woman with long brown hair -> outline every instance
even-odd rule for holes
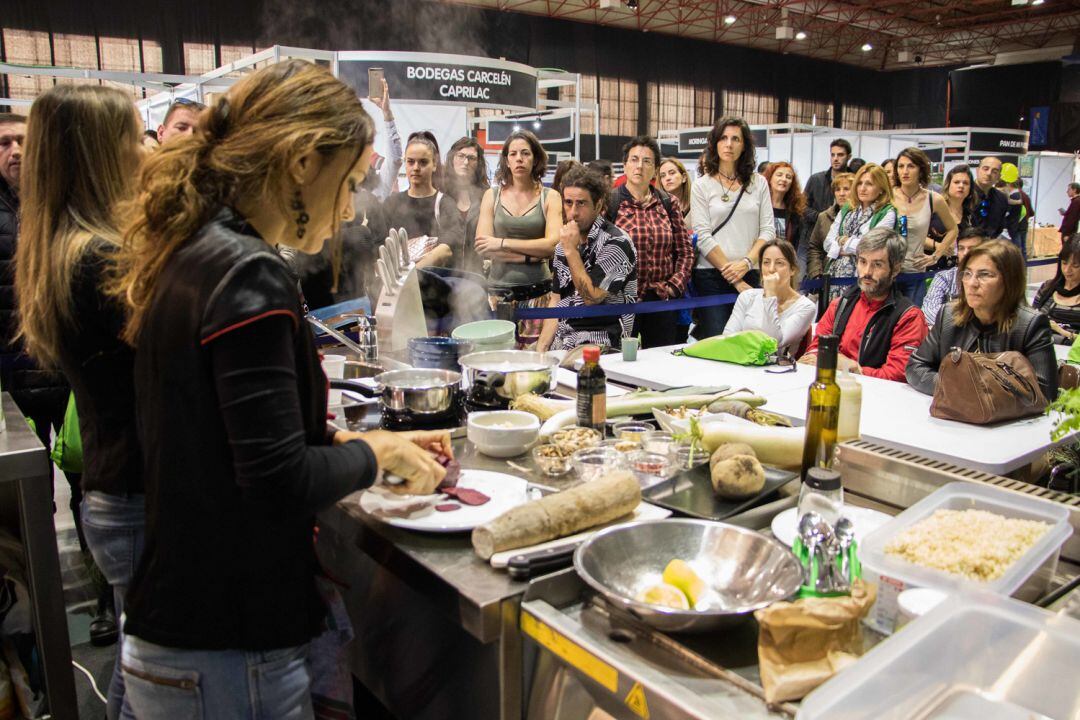
[[[547,168],[547,154],[534,134],[526,130],[510,133],[502,148],[494,186],[484,193],[475,243],[476,252],[491,262],[488,277],[488,288],[493,310],[512,314],[514,307],[546,306],[552,285],[549,259],[554,255],[563,221],[561,198],[559,192],[544,187],[541,181]],[[523,321],[518,324],[516,341],[520,348],[534,347],[542,328],[542,321]]]
[[[770,163],[762,175],[769,183],[776,233],[776,237],[785,239],[794,248],[799,249],[803,231],[803,218],[807,205],[796,171],[790,163],[782,162]]]
[[[323,68],[298,59],[269,66],[244,77],[200,116],[195,134],[167,145],[146,162],[125,229],[120,286],[131,307],[127,335],[136,345],[137,416],[147,494],[147,546],[128,595],[122,665],[128,700],[137,718],[310,718],[312,711],[306,653],[326,611],[314,584],[317,566],[312,540],[315,512],[374,482],[378,469],[404,477],[404,491],[430,494],[446,473],[428,452],[450,454],[448,433],[335,432],[327,426],[326,382],[293,277],[274,247],[282,245],[313,254],[351,212],[351,189],[363,181],[371,157],[372,125],[354,91]]]
[[[684,218],[689,216],[690,210],[690,198],[692,183],[687,170],[681,161],[674,157],[667,157],[662,160],[658,169],[658,178],[661,186],[668,194],[673,196],[677,199]]]
[[[117,618],[122,614],[124,596],[142,552],[145,520],[144,484],[135,424],[134,351],[121,338],[126,316],[122,303],[105,293],[105,285],[114,268],[120,237],[117,220],[118,205],[129,198],[141,156],[142,124],[128,95],[109,87],[58,84],[37,98],[30,111],[22,189],[22,223],[15,264],[21,336],[30,355],[43,366],[61,369],[75,394],[83,447],[81,522],[87,546],[113,591]],[[108,692],[107,716],[112,720],[120,716],[124,693],[118,655]]]
[[[706,148],[699,163],[699,176],[691,191],[692,230],[697,234],[698,260],[693,275],[694,295],[699,296],[737,293],[759,285],[759,275],[754,263],[765,243],[776,237],[768,182],[755,172],[755,145],[750,128],[742,118],[724,117],[718,119],[708,134]],[[701,339],[721,334],[732,311],[731,304],[697,308],[695,337]]]
[[[939,370],[943,359],[955,348],[966,351],[996,354],[1008,351],[1019,351],[1031,362],[1044,395],[1051,402],[1057,397],[1057,365],[1048,317],[1027,305],[1025,298],[1027,273],[1024,260],[1018,248],[1010,242],[993,239],[969,250],[959,265],[960,297],[944,309],[928,335],[908,361],[905,375],[909,384],[924,394],[933,395],[937,387]]]
[[[456,202],[456,207],[461,217],[464,233],[461,253],[462,257],[458,265],[463,269],[478,273],[482,271],[482,261],[473,248],[483,195],[490,185],[488,178],[484,150],[476,139],[469,137],[462,137],[453,144],[447,152],[443,180],[444,192]]]

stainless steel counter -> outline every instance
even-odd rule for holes
[[[42,444],[27,424],[10,395],[5,393],[0,397],[6,428],[0,435],[0,508],[6,526],[14,531],[25,545],[27,580],[32,608],[35,634],[45,671],[45,679],[50,711],[53,718],[75,720],[78,716],[68,631],[52,507],[52,465]]]
[[[520,599],[528,583],[514,581],[474,555],[468,533],[438,535],[395,529],[363,514],[354,495],[319,516],[318,550],[325,569],[345,586],[343,593],[357,636],[352,648],[351,663],[354,674],[398,717],[413,719],[459,717],[515,719],[522,717],[522,663],[518,622]],[[456,456],[464,467],[508,472],[562,490],[579,482],[574,478],[549,479],[508,467],[506,460],[487,458],[461,438],[454,443]],[[531,459],[524,455],[509,462],[531,470]]]

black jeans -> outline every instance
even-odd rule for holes
[[[695,308],[694,314],[696,323],[693,334],[699,340],[721,334],[732,312],[734,302],[729,304]],[[718,269],[694,269],[693,274],[693,282],[696,296],[701,297],[725,294],[739,294],[734,286],[726,281]],[[743,281],[754,287],[759,286],[758,271],[752,269],[744,276]]]
[[[641,337],[641,349],[679,344],[687,341],[686,327],[678,325],[679,311],[663,311],[636,315],[634,324],[633,335]],[[653,292],[647,292],[638,301],[653,301],[661,299]]]

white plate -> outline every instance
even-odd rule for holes
[[[421,511],[413,516],[401,518],[377,518],[382,522],[395,527],[420,531],[442,533],[465,532],[496,518],[507,510],[527,502],[527,480],[503,473],[472,469],[462,469],[457,486],[477,490],[491,498],[489,502],[479,506],[469,506],[448,497],[438,503],[458,503],[462,509],[450,512],[430,511]],[[370,514],[374,506],[365,491],[360,497],[360,508]]]
[[[864,538],[876,529],[892,519],[888,514],[878,511],[845,504],[841,515],[850,519],[854,525],[856,541],[861,544]],[[771,524],[772,533],[778,540],[790,547],[797,533],[797,506],[786,510],[775,516]]]

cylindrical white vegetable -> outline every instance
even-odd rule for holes
[[[712,454],[721,444],[734,442],[745,443],[751,447],[761,463],[784,468],[793,468],[801,466],[803,448],[805,436],[805,428],[801,427],[792,428],[777,426],[761,426],[749,423],[737,422],[710,422],[702,425],[703,441],[706,450]]]
[[[476,554],[487,561],[496,552],[526,547],[576,533],[629,514],[637,507],[641,500],[640,485],[632,473],[624,470],[609,473],[596,480],[556,494],[552,494],[509,510],[493,520],[474,529],[472,533],[472,543]]]

